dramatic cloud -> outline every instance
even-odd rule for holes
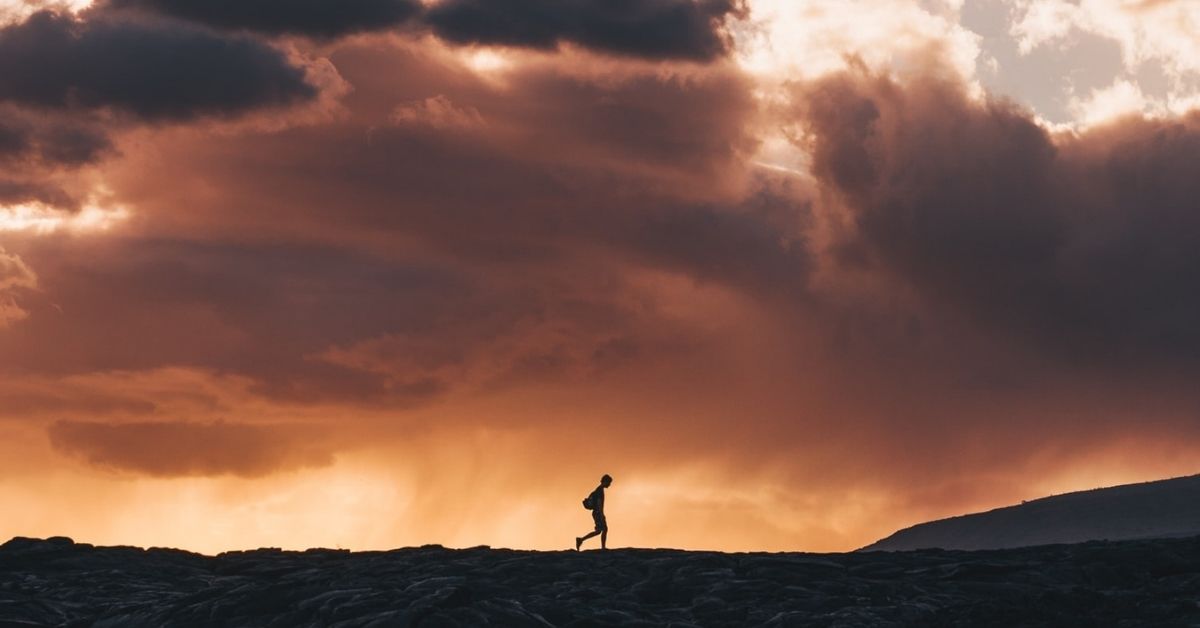
[[[958,21],[975,2],[859,0],[835,9],[827,2],[751,0],[747,20],[728,2],[444,2],[379,27],[399,34],[338,37],[367,27],[370,4],[357,4],[327,33],[309,27],[332,4],[306,3],[285,16],[274,3],[123,2],[64,14],[41,13],[1,30],[0,48],[48,61],[1,77],[0,156],[0,472],[5,534],[73,534],[90,541],[181,545],[211,551],[251,545],[380,547],[431,542],[562,548],[587,517],[575,503],[601,472],[617,477],[611,504],[615,543],[735,549],[852,549],[914,522],[1070,489],[1194,472],[1197,453],[1200,245],[1197,212],[1200,117],[1167,112],[1053,128],[1041,114],[982,90],[980,51],[997,51],[1012,22],[1001,0],[984,44]],[[171,55],[181,45],[188,72],[158,71],[152,60]],[[115,33],[149,45],[157,55],[126,57]],[[86,76],[70,64],[85,52],[111,63]],[[318,69],[346,89],[316,87]]]
[[[29,313],[17,304],[17,295],[23,291],[37,288],[37,277],[19,256],[7,252],[0,246],[0,330],[27,317]]]
[[[1200,159],[1200,115],[1154,122],[1129,118],[1075,137],[1053,138],[1025,112],[1004,101],[974,102],[957,84],[932,78],[906,86],[863,71],[820,80],[801,89],[802,117],[812,143],[815,173],[842,201],[856,228],[844,246],[862,248],[883,270],[898,274],[933,298],[967,308],[975,316],[1079,359],[1112,361],[1182,359],[1193,364],[1200,355],[1200,336],[1192,322],[1200,313],[1200,301],[1189,287],[1200,279],[1200,214],[1190,209],[1200,187],[1189,166]]]
[[[424,100],[397,106],[390,117],[392,123],[400,125],[410,124],[431,126],[436,129],[470,129],[485,126],[485,121],[475,108],[460,108],[456,106],[444,96],[438,95]]]
[[[10,106],[0,106],[0,169],[0,215],[12,212],[11,206],[36,204],[51,208],[74,210],[79,209],[80,197],[70,179],[81,168],[95,164],[117,152],[113,143],[97,121],[86,119],[74,119],[70,116],[39,115]],[[13,226],[0,220],[0,232]]]
[[[23,288],[35,288],[37,283],[36,277],[26,264],[18,256],[10,254],[0,248],[0,289]]]
[[[645,256],[682,258],[684,245],[662,249],[669,226],[649,235],[646,229],[657,224],[696,222],[688,228],[719,238],[729,226],[731,237],[759,239],[766,249],[744,254],[760,256],[787,245],[771,225],[755,226],[754,207],[730,216],[704,216],[740,202],[745,169],[738,159],[753,152],[754,141],[744,121],[755,112],[743,78],[725,69],[712,69],[696,75],[675,75],[648,70],[597,77],[575,74],[560,65],[514,70],[497,86],[436,59],[411,58],[407,49],[383,54],[359,50],[332,57],[341,72],[356,88],[351,102],[360,112],[352,125],[296,128],[270,135],[191,138],[157,147],[171,158],[131,162],[113,177],[113,184],[140,196],[157,219],[188,231],[233,228],[267,232],[281,225],[324,224],[322,236],[344,244],[388,232],[472,261],[530,263],[582,254],[597,243],[636,249]],[[207,213],[196,222],[174,210],[219,179],[224,202],[208,209],[226,215],[220,222]],[[373,69],[385,64],[405,72],[412,82],[383,80]],[[695,252],[691,263],[715,265]],[[569,205],[553,200],[558,194],[574,199]],[[290,174],[299,171],[310,173],[299,182]],[[159,185],[160,177],[171,178],[173,186]]]
[[[191,0],[109,0],[108,5],[115,8],[133,8],[152,11],[225,29],[241,29],[270,34],[291,34],[330,38],[358,32],[382,30],[395,27],[406,22],[421,10],[421,4],[416,0],[306,0],[299,2],[288,0],[213,0],[198,2]]]
[[[298,429],[294,426],[249,425],[224,423],[136,423],[118,424],[60,421],[49,426],[48,434],[54,447],[66,453],[74,455],[95,466],[162,477],[229,474],[244,477],[256,477],[285,470],[328,465],[332,463],[332,452],[322,441],[320,431]]]
[[[385,396],[421,395],[421,391],[385,391],[377,379],[305,358],[338,343],[423,322],[440,312],[439,303],[459,298],[453,277],[427,265],[396,263],[343,251],[310,247],[253,248],[159,241],[111,247],[79,247],[73,255],[59,249],[60,243],[51,238],[45,245],[27,247],[27,254],[37,259],[42,280],[53,287],[53,298],[31,299],[29,306],[45,314],[29,319],[29,333],[0,336],[0,345],[17,352],[32,351],[48,335],[62,336],[61,350],[45,350],[26,364],[41,372],[68,373],[113,370],[142,370],[164,365],[184,365],[252,373],[266,390],[279,396],[356,398],[370,400]],[[304,285],[301,294],[291,290]]]
[[[186,0],[111,0],[103,7],[119,10],[131,9],[176,17],[222,29],[243,30],[273,35],[290,34],[329,39],[358,32],[379,31],[407,27],[429,29],[440,38],[457,45],[486,45],[553,50],[565,42],[603,53],[645,58],[710,61],[728,54],[730,42],[723,28],[727,19],[746,14],[739,0],[632,0],[613,3],[605,0],[444,0],[427,7],[417,0],[355,0],[348,2],[309,0],[299,3],[276,0],[197,2]]]
[[[724,55],[728,50],[728,43],[721,29],[725,18],[740,12],[737,0],[630,0],[618,2],[603,0],[444,0],[430,8],[425,19],[439,37],[457,44],[479,44],[553,49],[563,43],[571,43],[595,50],[631,56],[708,61]]]
[[[73,231],[107,224],[108,209],[87,205],[105,193],[95,170],[104,160],[118,155],[121,138],[146,123],[185,123],[205,119],[229,119],[265,109],[278,114],[280,107],[320,100],[322,105],[338,91],[335,71],[243,36],[224,36],[199,28],[176,23],[140,22],[113,19],[91,12],[77,15],[62,9],[42,10],[0,28],[0,167],[0,231],[53,231],[69,223]]]
[[[121,413],[132,415],[145,415],[153,412],[156,406],[148,401],[92,391],[82,392],[63,390],[64,385],[60,383],[51,390],[23,390],[11,385],[9,390],[0,390],[0,404],[4,409],[1,416],[7,419],[26,420],[35,416],[60,416],[65,413],[94,416]]]
[[[112,142],[101,130],[87,123],[38,119],[13,108],[2,108],[0,114],[0,162],[11,167],[20,166],[31,168],[77,167],[95,162],[113,150]]]
[[[83,20],[62,12],[41,11],[22,22],[0,28],[0,101],[44,109],[109,109],[149,120],[183,120],[206,116],[228,116],[258,108],[284,106],[315,99],[318,89],[307,81],[304,69],[294,64],[282,51],[242,36],[222,36],[202,29],[175,24],[154,24],[96,18]]]
[[[71,196],[61,189],[49,184],[33,181],[11,180],[0,178],[0,204],[11,205],[16,205],[33,202],[53,207],[65,207],[73,205],[76,201]]]

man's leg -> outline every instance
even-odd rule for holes
[[[601,533],[601,541],[602,549],[607,549],[606,543],[607,537],[607,533],[608,531],[606,526],[605,528]]]
[[[601,533],[597,530],[589,533],[582,537],[576,537],[576,547],[578,551],[583,542]]]

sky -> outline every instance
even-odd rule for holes
[[[65,535],[90,543],[177,547],[209,553],[253,547],[378,549],[420,544],[565,549],[592,524],[579,502],[606,472],[615,478],[607,499],[611,545],[725,550],[850,551],[911,524],[1067,491],[1200,473],[1200,52],[1200,3],[1184,0],[236,0],[0,0],[0,508],[0,537]]]

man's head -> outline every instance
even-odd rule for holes
[[[612,481],[612,477],[606,474],[601,477],[601,486],[607,488],[611,485]]]

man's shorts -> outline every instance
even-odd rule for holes
[[[593,511],[592,515],[595,523],[595,530],[598,532],[606,532],[608,528],[605,516],[601,511]]]

